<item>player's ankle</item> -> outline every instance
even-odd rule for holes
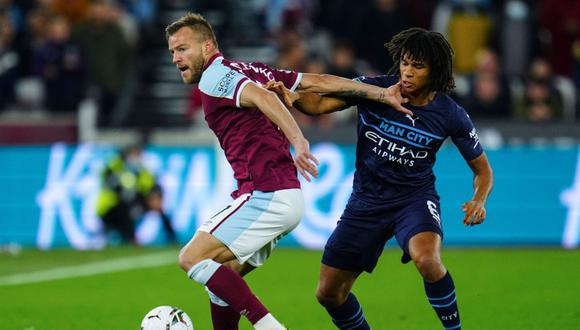
[[[268,313],[253,325],[256,330],[286,330],[286,328],[278,321],[277,321],[271,313]]]

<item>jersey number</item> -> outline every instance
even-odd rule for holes
[[[440,216],[437,210],[437,205],[433,202],[429,200],[427,202],[427,206],[432,216],[437,222],[439,225],[439,226],[441,225],[441,221]]]

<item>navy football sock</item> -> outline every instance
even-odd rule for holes
[[[332,318],[333,323],[340,329],[359,330],[370,330],[370,327],[365,318],[361,306],[354,295],[350,292],[345,303],[338,307],[334,308],[326,308],[328,313]]]
[[[432,283],[424,282],[425,290],[430,303],[441,321],[445,329],[461,329],[461,324],[456,299],[454,283],[448,271],[443,278],[436,282]]]

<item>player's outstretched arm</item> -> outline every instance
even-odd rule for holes
[[[310,151],[308,142],[303,135],[298,125],[287,109],[275,93],[265,89],[252,82],[247,84],[242,90],[240,99],[242,107],[256,107],[270,119],[275,124],[282,130],[294,148],[295,152],[294,160],[297,168],[301,175],[308,181],[311,181],[310,176],[317,177],[318,173],[317,166],[319,162]]]
[[[402,105],[410,100],[402,96],[400,82],[387,88],[383,88],[328,74],[320,74],[304,73],[298,87],[301,91],[319,93],[331,94],[337,96],[365,98],[371,100],[386,104],[400,112],[411,115],[414,114]]]
[[[493,173],[486,155],[483,152],[481,155],[470,161],[468,163],[474,174],[474,194],[471,200],[462,205],[462,209],[465,214],[463,221],[465,226],[471,226],[481,224],[485,219],[486,215],[485,204],[488,196],[492,188],[493,182]]]
[[[294,92],[285,87],[285,86],[282,82],[274,81],[269,81],[264,87],[269,90],[275,92],[286,105],[288,107],[294,107],[304,114],[316,116],[341,110],[348,108],[350,105],[347,101],[341,98],[325,96],[316,93],[308,92]]]

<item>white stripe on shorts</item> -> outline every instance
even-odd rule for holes
[[[214,220],[216,224],[212,228],[209,232],[211,234],[223,224],[228,218],[242,207],[250,198],[252,194],[243,194],[231,204],[230,204],[225,208],[212,217],[210,221]]]
[[[255,266],[260,266],[269,255],[279,239],[296,227],[303,213],[303,197],[300,189],[286,189],[272,192],[255,191],[251,194],[245,194],[239,197],[224,209],[203,224],[198,230],[210,233],[228,247],[237,258],[240,263],[247,262]]]

